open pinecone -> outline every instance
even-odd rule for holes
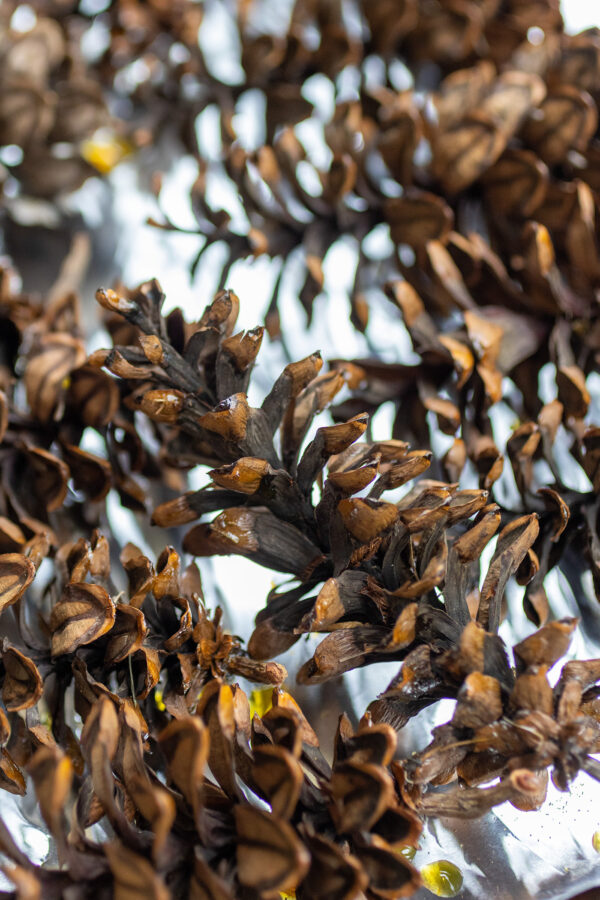
[[[543,548],[559,539],[568,521],[568,508],[555,491],[546,489],[547,510],[519,516],[491,502],[486,489],[461,490],[454,484],[422,479],[395,504],[379,497],[421,475],[430,464],[431,452],[410,450],[402,440],[360,443],[367,424],[363,414],[332,426],[321,426],[300,452],[314,415],[355,373],[351,365],[320,376],[318,356],[288,365],[259,409],[249,407],[245,392],[260,339],[256,332],[232,335],[238,301],[231,293],[221,293],[194,326],[183,326],[177,312],[162,320],[160,291],[153,284],[123,297],[109,290],[97,293],[101,304],[136,327],[135,343],[95,352],[91,363],[103,365],[130,385],[126,403],[147,413],[161,427],[166,454],[209,465],[218,458],[232,461],[209,471],[212,485],[165,502],[154,511],[154,523],[164,526],[182,525],[217,509],[225,510],[214,520],[194,526],[183,539],[183,548],[197,556],[235,553],[295,577],[298,586],[272,592],[248,646],[252,657],[263,660],[284,651],[307,632],[330,632],[298,674],[298,680],[313,684],[374,661],[404,661],[399,675],[370,709],[370,716],[399,728],[425,707],[444,697],[459,699],[454,717],[426,753],[423,771],[412,761],[406,768],[407,782],[420,784],[457,775],[471,784],[509,773],[526,759],[541,793],[547,766],[553,764],[556,782],[564,789],[581,768],[596,776],[597,721],[594,717],[596,663],[579,673],[562,700],[563,688],[572,678],[568,665],[554,695],[545,674],[567,648],[576,619],[549,623],[515,648],[517,671],[512,668],[498,631],[506,585],[512,575],[523,585],[539,577],[540,567],[534,547],[541,534]],[[489,567],[479,589],[481,554],[504,520]],[[544,711],[533,747],[521,720]],[[486,794],[490,805],[501,801],[502,791]],[[367,497],[352,496],[372,484]],[[447,802],[426,796],[426,805]],[[486,807],[479,790],[476,801]]]
[[[48,199],[74,190],[97,171],[85,160],[84,143],[101,127],[109,124],[110,120],[102,87],[88,70],[77,37],[51,16],[39,16],[28,30],[16,31],[11,27],[11,17],[17,6],[8,0],[0,12],[0,146],[13,145],[21,151],[22,159],[11,159],[10,172],[20,183],[22,192],[35,197]]]
[[[199,175],[190,195],[203,243],[193,269],[209,246],[220,242],[227,250],[219,286],[225,286],[230,265],[240,257],[267,254],[281,263],[266,323],[272,336],[280,332],[278,297],[285,269],[300,269],[299,298],[310,320],[315,298],[324,290],[323,262],[332,246],[342,242],[356,250],[356,271],[350,299],[354,326],[367,330],[370,306],[382,284],[401,273],[420,290],[433,295],[432,307],[444,313],[471,308],[472,295],[478,305],[499,305],[515,311],[588,316],[590,305],[585,296],[598,280],[595,208],[598,179],[597,101],[600,91],[600,41],[594,30],[573,36],[565,34],[558,0],[467,2],[405,0],[400,6],[385,0],[350,3],[297,1],[288,20],[281,21],[242,2],[230,13],[232,30],[240,45],[240,68],[234,84],[217,86],[193,64],[204,109],[211,108],[221,124],[219,146],[208,150],[202,137],[195,144]],[[215,203],[211,181],[228,178],[244,210]],[[245,133],[251,95],[261,97],[252,108],[254,134]],[[159,224],[171,230],[178,227],[165,213]]]
[[[74,297],[57,286],[45,308],[15,291],[13,275],[6,272],[2,291],[3,471],[0,596],[5,622],[1,652],[1,787],[22,796],[30,773],[62,868],[35,866],[3,831],[8,877],[48,897],[126,894],[268,898],[291,888],[299,897],[386,898],[410,895],[419,883],[418,873],[398,850],[416,844],[424,815],[476,816],[507,799],[521,809],[537,809],[545,797],[548,768],[562,790],[580,770],[598,778],[598,661],[567,663],[554,690],[546,672],[565,652],[577,620],[553,621],[516,646],[514,669],[497,632],[508,577],[528,582],[536,571],[532,547],[543,530],[551,536],[566,524],[555,505],[539,515],[516,516],[489,502],[488,492],[420,478],[431,462],[431,451],[411,451],[403,440],[361,441],[368,427],[365,414],[330,426],[312,420],[343,389],[353,388],[356,368],[347,364],[322,375],[319,355],[286,366],[259,410],[249,407],[246,391],[263,332],[233,333],[238,301],[230,291],[219,294],[196,323],[187,324],[178,310],[162,317],[163,294],[155,281],[130,292],[98,291],[116,346],[85,358]],[[119,547],[105,510],[112,489],[143,518],[148,500],[181,490],[185,470],[199,463],[211,466],[211,486],[158,503],[153,521],[170,528],[223,509],[213,522],[192,526],[183,547],[197,556],[235,552],[296,577],[297,586],[273,593],[247,648],[206,610],[196,566],[182,568],[175,548],[164,549],[155,564],[134,544]],[[306,632],[330,632],[298,677],[312,683],[382,659],[402,661],[400,675],[366,713],[356,733],[342,717],[331,764],[322,756],[312,729],[289,694],[275,690],[273,710],[253,718],[236,676],[277,685],[287,676],[283,666],[262,660],[285,649]],[[427,749],[403,762],[396,760],[397,730],[425,706],[444,697],[457,698],[455,712]],[[477,585],[481,552],[505,518],[481,591]],[[395,503],[379,498],[413,480],[416,484]],[[96,455],[80,446],[89,428],[95,435]]]
[[[68,897],[179,896],[266,899],[296,889],[298,898],[390,898],[410,895],[420,884],[418,872],[399,850],[416,846],[421,827],[419,814],[404,800],[394,758],[398,736],[389,725],[366,722],[355,732],[342,716],[331,763],[321,754],[315,733],[290,695],[276,688],[271,711],[252,717],[247,697],[233,678],[280,686],[287,674],[283,665],[254,659],[223,625],[221,611],[208,614],[196,565],[183,566],[174,547],[166,547],[155,563],[133,543],[121,546],[111,526],[107,499],[115,494],[143,520],[146,489],[160,498],[166,484],[180,481],[161,447],[164,413],[151,435],[145,427],[126,380],[118,381],[86,362],[76,303],[64,271],[44,304],[20,292],[15,274],[5,270],[0,297],[1,432],[2,488],[0,495],[0,611],[3,623],[0,650],[0,788],[20,797],[28,793],[28,777],[33,782],[41,814],[53,840],[59,866],[34,864],[0,822],[3,869],[19,896]],[[151,306],[161,298],[155,284],[133,293]],[[175,370],[189,378],[194,369],[168,348]],[[139,334],[133,326],[124,332],[112,323],[114,334]],[[221,296],[206,314],[208,319],[224,300]],[[93,443],[94,454],[80,444]]]

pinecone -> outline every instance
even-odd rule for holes
[[[50,199],[77,189],[95,170],[86,160],[85,143],[96,131],[110,122],[103,90],[87,67],[76,38],[53,17],[39,15],[29,30],[15,31],[11,26],[11,17],[17,6],[9,0],[0,13],[0,145],[13,145],[21,150],[21,155],[7,159],[8,171],[19,181],[22,192],[38,198]]]
[[[74,760],[72,746],[67,754],[49,739],[28,762],[42,815],[55,841],[63,869],[33,866],[12,842],[6,829],[2,841],[3,852],[13,863],[5,871],[20,891],[25,884],[49,897],[121,896],[128,892],[159,898],[212,896],[224,900],[280,897],[280,891],[296,891],[297,898],[372,898],[376,900],[408,896],[421,884],[418,873],[400,850],[415,847],[422,827],[418,816],[403,802],[391,766],[397,734],[387,725],[361,727],[355,735],[344,716],[340,721],[332,766],[322,756],[315,734],[289,694],[275,690],[272,709],[251,719],[248,698],[239,687],[212,681],[201,694],[197,715],[176,716],[159,731],[145,720],[140,707],[105,692],[90,706],[81,735],[81,754]],[[112,828],[113,838],[100,844],[86,836],[86,829],[106,817]],[[69,830],[63,806],[76,793]],[[208,764],[215,782],[203,775]]]
[[[404,802],[392,768],[397,737],[391,726],[365,723],[355,735],[345,716],[340,722],[331,766],[322,754],[315,734],[291,696],[276,688],[271,710],[251,718],[249,701],[240,687],[229,683],[234,676],[279,686],[288,673],[277,663],[256,661],[244,651],[241,639],[224,630],[220,609],[211,617],[205,605],[198,571],[194,563],[182,569],[177,551],[168,546],[154,563],[133,543],[119,549],[115,534],[103,535],[94,525],[107,522],[105,499],[121,470],[99,411],[120,429],[121,385],[84,362],[75,298],[52,290],[46,308],[15,290],[14,274],[5,271],[2,292],[2,375],[3,543],[0,555],[0,611],[4,612],[0,672],[0,787],[20,797],[27,792],[26,774],[32,778],[42,816],[55,843],[59,866],[32,864],[2,824],[2,850],[9,863],[3,868],[19,895],[54,897],[109,897],[144,892],[155,898],[207,895],[254,900],[297,889],[297,897],[384,898],[407,896],[421,884],[418,873],[399,849],[415,847],[422,826],[418,815]],[[94,458],[76,444],[88,428],[104,438],[106,458]],[[165,341],[172,371],[193,372]],[[133,295],[149,301],[148,313],[160,295],[153,284]],[[72,395],[73,385],[85,376],[87,389]],[[82,475],[71,460],[87,462]],[[97,489],[97,468],[103,472],[102,490]]]
[[[301,265],[300,298],[310,321],[315,298],[324,290],[323,260],[340,238],[357,248],[357,267],[350,298],[353,324],[362,331],[368,328],[369,308],[382,284],[401,273],[443,313],[492,304],[515,311],[587,317],[592,308],[585,295],[598,279],[594,202],[598,181],[596,173],[600,44],[596,32],[564,35],[558,0],[464,3],[370,1],[353,5],[352,27],[340,3],[298,1],[286,26],[280,26],[239,4],[236,22],[241,47],[242,83],[213,92],[210,78],[201,77],[204,103],[221,117],[221,148],[208,159],[202,145],[196,146],[199,174],[190,196],[203,244],[193,266],[214,242],[228,249],[219,285],[224,287],[230,266],[237,258],[265,254],[282,261],[266,323],[272,336],[279,335],[278,293],[285,270]],[[248,90],[260,92],[265,105],[264,134],[254,137],[236,131],[236,113],[241,113],[240,97]],[[209,188],[216,175],[230,180],[242,203],[246,224],[233,207],[220,208],[212,201]],[[177,230],[177,224],[164,214],[160,225]],[[349,86],[348,72],[356,72],[356,85]]]
[[[564,789],[580,768],[596,775],[590,755],[597,745],[596,719],[579,707],[585,690],[594,693],[595,674],[568,705],[561,705],[562,680],[554,698],[544,673],[566,650],[576,619],[550,623],[515,648],[518,670],[513,670],[498,632],[506,583],[512,575],[523,585],[538,578],[540,566],[533,547],[541,532],[544,542],[557,542],[568,520],[568,509],[555,491],[546,490],[548,511],[518,516],[490,502],[488,489],[459,490],[456,485],[421,478],[396,504],[380,499],[386,490],[394,490],[423,473],[430,464],[431,452],[411,451],[403,441],[359,443],[366,426],[365,416],[318,428],[299,459],[298,447],[315,412],[324,405],[319,386],[354,376],[352,366],[314,377],[316,357],[288,366],[259,410],[249,407],[245,392],[256,353],[256,335],[232,335],[238,300],[229,293],[220,293],[197,324],[177,329],[185,338],[177,351],[169,339],[171,317],[160,318],[160,292],[141,289],[127,297],[101,290],[97,298],[105,308],[118,312],[138,329],[137,344],[97,352],[92,359],[126,380],[132,392],[127,401],[160,422],[168,454],[175,445],[186,460],[211,464],[217,455],[233,461],[210,471],[213,486],[180,496],[155,509],[154,522],[162,526],[181,525],[216,509],[225,509],[212,523],[193,526],[182,541],[185,549],[197,556],[236,553],[294,576],[299,586],[271,595],[249,643],[250,655],[261,660],[284,651],[305,632],[330,632],[298,674],[299,682],[318,683],[361,665],[384,660],[404,662],[398,676],[369,710],[371,717],[399,728],[426,706],[444,697],[458,698],[456,713],[426,754],[425,772],[469,781],[460,764],[482,768],[482,781],[502,773],[502,791],[474,794],[472,810],[488,808],[514,789],[513,769],[529,772],[540,790],[548,765],[554,765],[554,778]],[[549,718],[542,735],[554,744],[539,758],[521,735],[520,719],[541,710],[535,699],[544,693],[543,711]],[[478,588],[482,552],[505,518],[507,524],[501,530],[482,587]],[[406,779],[428,784],[420,769],[412,762],[406,766]],[[478,756],[479,727],[492,729],[482,756]],[[231,346],[243,361],[232,377]],[[423,808],[447,801],[424,796]],[[372,483],[367,498],[351,496]],[[512,735],[505,746],[494,729]],[[272,435],[280,423],[280,442],[277,448]],[[239,351],[251,339],[252,355]],[[539,648],[534,659],[526,648]],[[293,387],[295,372],[304,375]],[[193,374],[186,368],[197,360]]]

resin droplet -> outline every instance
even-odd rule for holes
[[[600,830],[594,833],[592,837],[592,845],[594,849],[596,852],[600,852]]]
[[[261,689],[255,689],[251,691],[249,696],[250,712],[251,719],[256,714],[261,717],[271,708],[272,704],[273,687],[268,687]]]
[[[432,893],[437,896],[446,898],[455,897],[461,889],[463,882],[463,877],[459,868],[452,863],[446,860],[440,860],[431,863],[423,867],[420,871],[423,881],[424,886]]]
[[[416,853],[416,848],[409,845],[404,845],[399,848],[398,852],[405,858],[410,861],[413,860]]]
[[[132,153],[134,148],[129,142],[118,136],[109,134],[100,136],[82,142],[80,151],[83,158],[102,175],[108,174],[127,156]]]

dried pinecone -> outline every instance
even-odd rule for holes
[[[512,516],[535,513],[540,516],[540,531],[529,553],[530,574],[522,573],[526,616],[537,625],[543,624],[549,616],[549,603],[544,586],[546,575],[555,567],[567,579],[580,603],[586,631],[596,633],[592,600],[583,575],[588,569],[598,587],[597,528],[597,427],[588,415],[590,396],[585,379],[595,370],[592,324],[535,319],[499,306],[472,308],[453,318],[451,329],[428,313],[423,302],[406,281],[390,285],[390,294],[402,309],[421,362],[411,367],[366,360],[352,360],[360,383],[352,398],[333,410],[334,418],[343,420],[359,409],[373,414],[383,402],[395,404],[394,437],[439,450],[433,459],[433,474],[466,485],[477,484],[503,507],[503,522]],[[440,454],[440,430],[445,436],[445,454]],[[537,376],[543,366],[546,377]]]
[[[299,900],[350,900],[367,896],[375,900],[408,896],[421,884],[418,872],[398,850],[416,845],[422,826],[418,817],[403,801],[390,767],[396,746],[396,733],[387,725],[361,727],[355,735],[343,716],[338,730],[332,766],[322,755],[315,734],[290,695],[274,691],[274,705],[265,715],[251,718],[248,699],[240,688],[214,681],[201,693],[197,714],[168,718],[155,710],[149,723],[139,707],[106,691],[100,692],[85,712],[80,741],[73,736],[65,753],[42,725],[34,730],[39,747],[27,763],[44,819],[55,842],[62,869],[35,866],[20,852],[3,826],[0,846],[12,864],[3,869],[20,892],[24,885],[48,898],[100,896],[203,897],[248,900],[279,897],[280,891],[295,890]],[[111,840],[98,841],[104,821],[111,824]],[[94,839],[86,830],[96,824]],[[214,781],[205,776],[209,766]]]
[[[471,818],[508,799],[520,810],[538,809],[545,801],[549,766],[554,784],[559,790],[567,791],[573,779],[581,770],[599,780],[600,766],[592,755],[600,750],[600,728],[598,714],[600,660],[566,662],[554,690],[548,682],[547,672],[566,651],[577,620],[565,619],[547,625],[513,647],[517,672],[512,670],[499,640],[495,642],[472,622],[468,624],[453,648],[443,652],[441,640],[428,674],[435,680],[434,672],[443,671],[443,678],[461,683],[453,716],[450,722],[435,729],[434,739],[427,749],[404,763],[403,770],[421,814]],[[418,692],[426,677],[425,667],[415,654],[414,664],[408,657],[404,666],[404,683],[391,685],[385,696],[405,697],[410,702],[412,681]],[[419,793],[425,785],[445,785],[457,776],[460,785],[446,792]],[[532,788],[526,797],[514,798],[515,778]],[[477,788],[479,784],[488,783],[499,776],[501,780],[493,787]]]
[[[80,532],[89,537],[94,528],[105,523],[105,503],[111,489],[117,492],[124,507],[145,511],[148,479],[179,482],[177,473],[158,465],[148,438],[142,439],[133,426],[133,414],[122,407],[117,382],[104,373],[87,365],[78,300],[69,288],[64,269],[43,303],[20,293],[15,273],[4,269],[0,273],[0,425],[2,468],[0,475],[0,518],[11,526],[6,534],[3,529],[0,550],[16,550],[27,541],[27,534],[46,534],[55,548]]]
[[[569,515],[556,492],[546,491],[547,510],[521,516],[492,503],[486,489],[460,490],[457,485],[422,478],[395,504],[379,498],[422,474],[430,464],[431,452],[411,451],[405,441],[359,442],[367,426],[365,415],[319,429],[300,455],[313,416],[356,370],[350,365],[320,376],[317,356],[287,366],[260,409],[250,408],[245,392],[257,350],[257,333],[232,335],[239,300],[229,292],[220,293],[196,325],[186,326],[177,313],[161,318],[162,297],[155,285],[124,296],[99,290],[99,303],[137,327],[136,342],[95,353],[93,359],[130,384],[128,402],[161,424],[167,454],[176,452],[189,463],[232,459],[209,472],[214,485],[179,497],[156,508],[153,521],[162,526],[181,525],[216,509],[225,510],[209,524],[195,525],[184,538],[183,547],[196,556],[235,553],[294,576],[299,585],[272,593],[248,645],[251,656],[260,660],[284,651],[305,632],[330,632],[298,674],[300,682],[317,683],[360,665],[381,661],[403,660],[402,671],[370,709],[370,716],[400,728],[422,709],[444,697],[458,698],[455,716],[436,739],[424,770],[450,778],[475,741],[469,764],[482,767],[482,780],[502,772],[502,788],[475,802],[492,805],[516,791],[512,769],[524,770],[525,783],[540,790],[547,766],[554,765],[556,781],[564,787],[581,768],[597,774],[588,756],[597,746],[596,721],[576,703],[556,706],[544,673],[565,651],[576,620],[550,623],[515,648],[518,662],[516,675],[498,633],[505,589],[511,575],[523,585],[535,581],[541,568],[533,547],[541,534],[544,548],[559,538]],[[547,686],[544,715],[557,718],[540,733],[550,743],[538,757],[530,753],[518,718],[539,709],[526,688],[534,675]],[[490,753],[477,757],[478,727],[497,723],[512,737],[507,749],[491,740]],[[504,520],[486,576],[479,589],[481,554]],[[535,659],[528,657],[528,646],[541,648]],[[352,497],[371,484],[368,497]],[[596,675],[581,691],[594,690]],[[408,780],[416,764],[405,767]],[[170,335],[179,336],[177,350]],[[444,755],[446,743],[454,755]]]
[[[32,0],[31,6],[38,14],[51,17],[66,31],[88,40],[92,34],[89,67],[94,79],[103,89],[118,111],[122,108],[126,121],[139,120],[157,127],[165,122],[172,127],[181,118],[201,109],[201,98],[189,82],[197,84],[199,90],[203,80],[209,85],[215,81],[206,67],[197,37],[204,15],[203,5],[190,0],[176,0],[170,3],[163,0],[114,0],[99,11],[90,9],[75,0]]]
[[[284,666],[251,658],[239,638],[224,629],[220,609],[211,617],[205,605],[197,566],[182,566],[175,548],[167,546],[154,563],[132,542],[120,548],[106,512],[106,496],[115,487],[130,507],[134,489],[122,487],[124,469],[144,446],[136,428],[146,433],[125,379],[120,382],[86,363],[75,298],[67,286],[76,276],[74,254],[44,305],[18,292],[15,274],[5,270],[0,281],[2,467],[0,571],[0,611],[3,615],[0,651],[0,787],[17,796],[26,795],[29,776],[36,790],[40,812],[53,839],[59,866],[34,864],[14,842],[6,825],[0,822],[0,848],[8,862],[3,868],[18,895],[83,898],[148,893],[151,897],[204,896],[258,900],[296,889],[298,898],[390,898],[410,895],[420,884],[419,874],[398,849],[416,846],[421,827],[419,816],[403,802],[391,768],[397,737],[391,726],[364,724],[355,736],[346,718],[341,720],[331,766],[320,752],[315,734],[290,695],[276,689],[273,709],[252,721],[248,701],[233,677],[279,686],[287,676]],[[141,303],[161,332],[159,289],[150,283],[124,303],[139,310]],[[164,476],[170,469],[161,446],[163,410],[153,434],[145,434],[146,444],[155,446],[151,464]],[[169,346],[164,331],[169,370],[183,379],[198,372]],[[230,296],[218,298],[208,312],[205,336],[215,345],[217,313],[233,301]],[[133,339],[139,329],[111,322],[113,333]],[[91,431],[100,456],[78,446]],[[115,451],[111,431],[125,433],[122,452]],[[150,337],[155,370],[166,363]],[[120,356],[129,374],[135,365]],[[175,314],[169,318],[171,328],[182,319]]]
[[[74,190],[96,171],[85,159],[85,142],[100,128],[109,124],[110,120],[102,88],[88,70],[76,37],[53,16],[39,16],[27,31],[15,31],[11,26],[11,16],[19,5],[8,1],[0,13],[0,145],[14,145],[20,149],[23,158],[10,158],[10,172],[20,183],[22,192],[37,197],[49,199]]]
[[[236,553],[299,579],[300,586],[270,599],[249,646],[252,654],[262,658],[286,649],[306,631],[324,631],[342,621],[347,625],[327,639],[351,649],[355,625],[368,627],[361,637],[357,631],[355,656],[333,654],[336,675],[386,640],[387,653],[400,653],[413,639],[389,642],[390,631],[402,611],[446,581],[447,608],[464,625],[470,619],[465,598],[476,582],[481,551],[499,527],[501,515],[484,490],[457,490],[457,485],[422,480],[396,504],[379,499],[385,491],[400,487],[425,472],[431,461],[430,451],[410,451],[405,441],[359,442],[367,427],[367,416],[359,414],[337,425],[319,427],[301,455],[300,451],[316,414],[355,376],[352,366],[318,375],[322,363],[318,354],[287,366],[258,410],[250,407],[245,393],[262,335],[261,329],[232,335],[239,300],[230,291],[219,294],[197,324],[186,325],[177,311],[161,318],[162,293],[154,283],[124,297],[106,289],[98,292],[99,302],[112,312],[119,312],[136,330],[122,331],[132,342],[96,352],[89,363],[105,366],[128,386],[126,405],[146,412],[161,428],[166,453],[189,464],[226,462],[209,472],[213,485],[178,497],[156,508],[152,520],[163,527],[184,524],[217,509],[225,510],[213,522],[194,526],[183,539],[183,548],[197,556]],[[478,604],[480,622],[495,631],[500,621],[500,602],[508,576],[516,572],[539,531],[536,515],[511,521],[504,529]],[[325,580],[317,598],[301,598]],[[367,498],[351,496],[373,483]],[[479,513],[474,526],[466,532],[466,520]],[[411,634],[407,611],[402,629]]]
[[[163,294],[155,281],[130,292],[98,291],[116,346],[80,360],[75,302],[57,292],[45,310],[13,292],[7,272],[3,290],[4,457],[13,466],[27,440],[33,469],[21,478],[4,477],[5,535],[13,542],[0,557],[0,601],[16,613],[2,634],[0,786],[19,796],[27,790],[24,770],[33,777],[42,813],[56,843],[61,869],[36,868],[1,830],[2,850],[14,864],[9,876],[51,897],[145,891],[156,897],[212,894],[254,900],[293,888],[300,898],[408,896],[419,884],[418,874],[397,850],[418,840],[421,815],[475,816],[508,799],[520,808],[537,809],[545,797],[548,769],[561,790],[582,770],[598,778],[598,661],[567,663],[554,691],[545,674],[568,648],[576,619],[550,623],[515,647],[515,669],[497,632],[508,577],[527,583],[537,571],[532,548],[540,531],[560,528],[555,510],[518,517],[489,502],[489,492],[422,478],[396,503],[380,497],[422,475],[431,463],[430,451],[410,451],[404,441],[364,441],[367,416],[317,428],[313,418],[357,373],[352,364],[321,375],[318,355],[287,366],[259,410],[249,406],[246,394],[262,331],[234,335],[238,299],[222,291],[195,324],[186,323],[178,310],[162,317]],[[84,432],[68,396],[81,370],[89,371],[92,388],[79,399],[101,409],[100,376],[117,398],[110,425],[126,422],[133,446],[153,446],[150,459],[159,472],[209,463],[212,486],[171,499],[155,509],[155,522],[170,527],[222,509],[215,522],[193,526],[183,545],[197,555],[236,552],[295,576],[299,586],[277,593],[260,616],[248,650],[205,610],[196,566],[181,571],[177,551],[167,547],[155,564],[132,543],[119,549],[126,580],[117,567],[114,536],[92,528],[104,519],[104,503],[91,510],[70,486],[71,463],[56,455]],[[274,709],[252,723],[244,693],[225,681],[235,675],[279,685],[287,674],[281,665],[260,660],[283,650],[308,631],[330,632],[298,677],[313,683],[375,660],[401,660],[401,673],[367,712],[356,735],[342,718],[331,769],[319,751],[314,733],[289,695],[276,692]],[[426,706],[444,697],[457,698],[455,713],[422,754],[395,762],[396,730]],[[92,420],[89,425],[105,443],[108,486],[119,483],[119,461],[110,450],[109,425]],[[501,525],[506,518],[481,589],[478,585],[481,552]],[[39,478],[29,507],[22,495],[34,475]],[[72,826],[68,834],[61,810],[72,808]],[[370,497],[352,496],[370,486]]]
[[[221,151],[209,158],[203,143],[197,145],[199,176],[190,196],[204,244],[197,258],[214,242],[223,242],[229,251],[219,286],[224,286],[230,264],[241,256],[267,254],[282,261],[267,322],[271,335],[278,334],[277,296],[284,267],[302,265],[300,299],[310,319],[314,299],[324,288],[323,259],[341,236],[356,249],[357,267],[350,299],[354,325],[367,329],[371,293],[400,272],[428,288],[443,311],[470,308],[472,291],[480,289],[485,304],[580,315],[590,307],[580,295],[598,280],[594,200],[599,181],[596,173],[600,45],[597,34],[564,35],[558,0],[447,4],[442,2],[392,4],[386,0],[354,3],[350,19],[342,3],[297,1],[288,22],[280,24],[245,4],[238,4],[236,22],[241,47],[242,83],[213,92],[210,79],[198,74],[205,106],[212,106],[221,123]],[[214,205],[208,189],[216,174],[231,181],[242,201],[243,213]],[[252,113],[261,126],[256,137],[242,131],[249,90],[262,94]],[[178,227],[166,215],[160,224],[169,229]],[[561,283],[565,274],[572,279],[571,290]],[[557,248],[555,261],[547,238]]]

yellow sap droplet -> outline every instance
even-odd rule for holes
[[[296,892],[282,892],[281,891],[280,896],[283,900],[295,900],[296,896]]]
[[[99,137],[86,140],[82,142],[80,149],[82,157],[102,175],[108,174],[127,156],[133,151],[133,146],[123,138],[113,135],[105,137]]]
[[[255,689],[251,691],[249,696],[250,714],[251,719],[256,714],[261,718],[272,706],[272,701],[273,687],[266,687],[261,689]]]
[[[592,845],[594,849],[596,852],[600,852],[600,830],[594,833],[592,839]]]
[[[461,889],[463,882],[463,877],[459,868],[452,863],[446,860],[440,860],[431,863],[423,867],[420,871],[423,881],[424,886],[432,893],[437,896],[446,898],[455,897]]]
[[[398,852],[405,858],[410,861],[414,859],[416,852],[416,848],[409,845],[404,845],[399,848]]]
[[[163,701],[163,693],[160,689],[156,689],[154,695],[155,705],[159,711],[165,711],[166,707]]]

